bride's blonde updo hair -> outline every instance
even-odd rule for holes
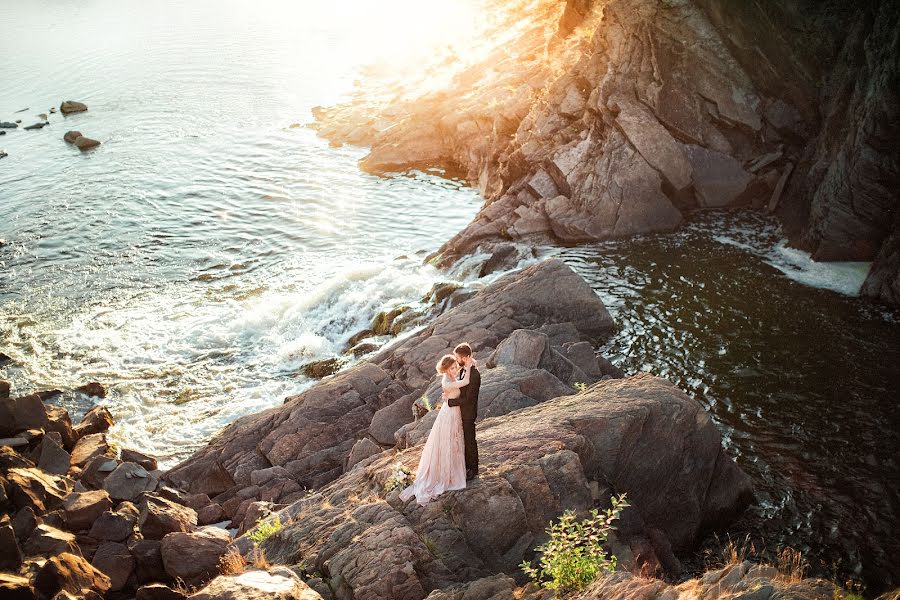
[[[444,374],[457,362],[455,357],[451,354],[447,354],[440,359],[436,365],[436,371],[440,374]]]

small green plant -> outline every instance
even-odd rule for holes
[[[426,409],[430,412],[433,408],[431,402],[427,396],[423,395],[421,398],[422,402]]]
[[[272,521],[264,521],[263,518],[258,519],[256,526],[252,532],[247,535],[254,543],[259,544],[280,531],[283,527],[279,517],[276,516]]]
[[[587,385],[585,383],[581,382],[577,382],[572,386],[579,392],[583,392],[587,389]]]
[[[526,561],[519,566],[533,581],[544,587],[563,593],[575,592],[584,589],[604,571],[614,571],[618,559],[604,550],[603,544],[615,528],[614,524],[628,504],[625,493],[611,499],[612,506],[603,513],[592,509],[590,517],[577,522],[574,511],[567,510],[556,523],[551,523],[547,530],[550,540],[536,549],[541,555],[537,569]]]

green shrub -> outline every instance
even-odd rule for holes
[[[426,409],[430,412],[433,408],[433,407],[430,400],[427,396],[423,395],[421,398],[422,402]]]
[[[576,382],[573,387],[579,392],[583,392],[587,389],[587,385],[585,383],[581,382]]]
[[[524,572],[534,581],[544,587],[565,593],[584,589],[604,571],[613,571],[617,563],[616,557],[607,553],[602,546],[611,532],[615,530],[614,522],[620,517],[622,511],[629,506],[625,498],[625,493],[611,499],[612,507],[600,514],[596,509],[591,511],[591,516],[579,522],[571,510],[566,511],[556,523],[551,523],[547,530],[550,540],[536,549],[541,555],[537,569],[525,561],[520,565]]]
[[[275,519],[268,521],[264,521],[263,518],[258,519],[257,523],[253,531],[248,534],[248,537],[257,544],[260,544],[271,536],[279,532],[283,527],[279,517],[276,516]]]

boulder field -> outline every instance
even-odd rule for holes
[[[625,378],[593,349],[613,332],[614,324],[603,304],[584,281],[558,260],[547,260],[506,275],[436,318],[430,326],[389,346],[371,358],[325,379],[278,407],[237,420],[191,457],[165,474],[165,480],[192,496],[203,495],[220,508],[240,534],[233,545],[248,561],[262,553],[269,562],[292,567],[323,598],[347,599],[500,598],[550,598],[548,592],[525,582],[519,563],[532,560],[550,522],[568,508],[585,515],[590,509],[607,507],[612,494],[626,493],[630,503],[610,543],[623,571],[593,588],[583,598],[623,598],[618,591],[636,586],[628,572],[673,577],[684,572],[679,558],[695,550],[705,534],[726,528],[754,499],[749,479],[722,447],[721,436],[702,406],[669,382],[649,374]],[[425,506],[399,500],[398,474],[414,472],[440,399],[432,365],[462,339],[473,345],[482,373],[478,428],[481,474],[463,490],[447,493]],[[810,582],[788,584],[747,563],[715,590],[742,590],[761,577],[773,595]],[[660,580],[643,577],[633,580],[663,590],[672,587]],[[260,522],[277,523],[260,542]]]
[[[876,0],[852,7],[836,0],[751,3],[743,2],[627,0],[547,0],[530,3],[526,11],[516,2],[490,2],[491,17],[502,23],[486,34],[499,40],[483,62],[462,67],[448,88],[416,97],[408,91],[382,103],[366,99],[314,111],[320,133],[334,142],[371,146],[360,166],[377,173],[435,164],[460,173],[483,193],[487,201],[473,222],[441,248],[441,258],[455,258],[482,244],[511,239],[571,244],[675,229],[691,210],[750,207],[778,214],[792,243],[812,253],[813,259],[875,261],[862,294],[895,305],[900,304],[900,255],[898,251],[900,157],[894,141],[900,133],[900,5],[890,0]]]
[[[66,411],[45,402],[59,395],[57,390],[10,398],[10,385],[0,385],[0,510],[0,596],[12,598],[64,600],[68,598],[356,600],[373,599],[549,599],[553,594],[525,580],[519,564],[533,560],[548,523],[569,508],[581,514],[608,506],[611,495],[626,493],[629,504],[607,546],[619,559],[619,570],[600,579],[578,598],[814,598],[824,590],[831,599],[843,594],[827,582],[788,578],[769,567],[737,562],[676,586],[648,576],[679,577],[684,571],[681,561],[707,533],[724,529],[754,500],[749,479],[723,449],[720,434],[701,405],[669,382],[647,373],[627,378],[593,350],[615,330],[608,311],[586,283],[559,260],[547,260],[501,277],[438,316],[429,326],[395,342],[370,358],[323,380],[281,406],[236,420],[193,456],[164,474],[153,458],[131,449],[116,450],[105,438],[113,416],[98,404],[75,426]],[[399,493],[415,469],[440,400],[431,365],[461,339],[472,343],[483,372],[478,425],[481,472],[464,490],[447,493],[425,506],[399,500]],[[102,399],[106,388],[92,383],[78,391]]]

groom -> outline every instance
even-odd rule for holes
[[[466,369],[471,369],[469,385],[460,389],[460,394],[458,398],[448,400],[448,406],[460,406],[463,428],[465,451],[466,481],[471,480],[478,476],[478,452],[475,434],[475,421],[477,417],[479,395],[481,379],[479,371],[472,363],[473,358],[471,346],[467,343],[461,343],[455,347],[454,354],[460,367],[459,380],[464,377]]]

